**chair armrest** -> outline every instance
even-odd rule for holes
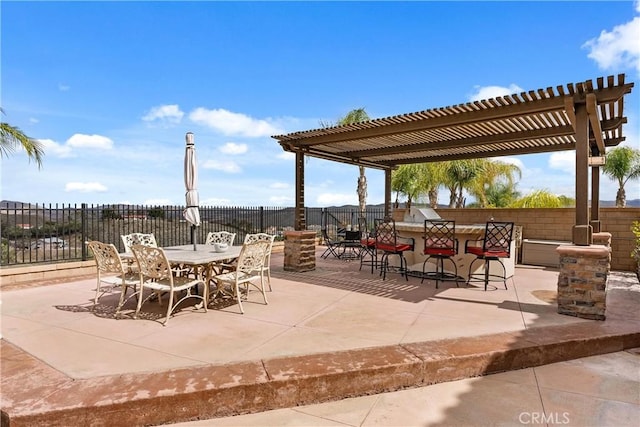
[[[465,240],[465,244],[464,246],[466,251],[468,247],[482,247],[484,242],[483,239],[477,239],[475,240]]]
[[[411,246],[411,250],[414,251],[415,249],[415,239],[412,237],[396,236],[396,238],[397,242],[410,245]]]

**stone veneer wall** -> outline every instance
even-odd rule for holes
[[[316,231],[286,231],[284,234],[285,238],[284,251],[284,270],[288,271],[301,272],[315,270],[315,251]]]
[[[560,258],[560,270],[558,280],[558,313],[593,320],[604,320],[606,308],[606,287],[610,269],[611,251],[606,245],[579,246],[563,245],[556,249]]]

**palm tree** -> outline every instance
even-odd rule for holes
[[[7,156],[12,153],[15,152],[18,147],[22,147],[26,152],[30,160],[34,159],[40,169],[42,166],[42,161],[44,154],[43,146],[42,143],[29,137],[18,128],[10,125],[8,123],[2,122],[0,125],[0,158]],[[4,110],[0,109],[0,113],[4,114]]]
[[[393,206],[397,208],[400,204],[399,198],[402,193],[407,199],[406,206],[409,210],[413,201],[418,199],[421,195],[427,193],[428,190],[426,186],[429,181],[425,178],[428,174],[423,163],[413,163],[415,164],[401,165],[395,170],[391,176],[391,190],[396,192],[396,199]]]
[[[363,217],[366,216],[367,183],[364,166],[359,166],[359,177],[357,183],[357,191],[359,202],[360,215]],[[338,120],[338,125],[343,125],[357,123],[370,120],[370,118],[364,108],[360,108],[352,110],[343,117]]]
[[[425,192],[428,198],[430,207],[436,209],[438,204],[438,194],[440,186],[443,185],[444,175],[444,167],[442,162],[432,162],[428,163],[419,164],[418,170],[420,183],[418,184],[421,191]]]
[[[640,150],[635,149],[628,147],[616,147],[606,154],[606,161],[602,169],[604,174],[617,181],[619,186],[616,196],[616,207],[626,207],[626,194],[624,186],[630,180],[637,179],[640,175]]]
[[[477,176],[483,172],[483,163],[481,159],[466,159],[468,160],[446,161],[444,167],[444,185],[450,190],[450,197],[449,208],[464,208],[465,200],[463,196],[463,191],[469,188],[470,184]]]
[[[498,160],[484,159],[477,159],[477,167],[483,173],[477,173],[474,177],[468,184],[467,189],[471,195],[475,198],[479,207],[483,208],[491,206],[496,206],[488,200],[489,193],[496,195],[497,189],[503,199],[507,195],[508,191],[515,195],[515,175],[521,178],[521,170],[517,165],[504,162]],[[505,184],[502,186],[495,187],[499,184]]]
[[[520,197],[520,193],[515,188],[515,184],[511,184],[503,182],[498,182],[487,187],[484,192],[486,200],[486,205],[481,205],[481,203],[477,201],[475,206],[480,207],[488,207],[503,208],[508,206],[513,202]]]
[[[562,198],[555,195],[547,190],[536,190],[531,193],[513,202],[509,207],[512,208],[556,208],[567,207],[562,203],[565,203],[567,198],[560,199]]]

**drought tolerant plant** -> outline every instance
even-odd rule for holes
[[[632,258],[634,258],[636,262],[636,273],[640,281],[640,221],[635,221],[632,223],[631,230],[635,237],[635,246],[631,253]]]

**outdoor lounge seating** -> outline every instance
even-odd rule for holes
[[[189,298],[202,299],[204,312],[207,312],[207,289],[203,289],[204,296],[192,293],[193,288],[197,290],[198,283],[205,285],[201,279],[192,279],[186,276],[175,276],[170,264],[163,249],[155,247],[140,245],[132,245],[131,250],[139,266],[140,284],[138,302],[134,318],[138,317],[143,304],[153,297],[157,297],[158,304],[162,304],[162,295],[167,292],[169,296],[166,314],[162,325],[167,325],[169,318],[181,303]],[[177,293],[185,291],[184,296],[175,301]],[[151,292],[145,297],[144,295],[146,289]]]
[[[395,221],[391,217],[386,217],[382,219],[375,219],[375,249],[383,252],[380,262],[380,273],[385,281],[387,272],[394,271],[399,272],[408,281],[408,271],[407,262],[403,252],[414,251],[415,243],[413,238],[405,238],[398,235],[396,230]],[[399,266],[389,266],[389,256],[398,256],[399,260]]]
[[[493,280],[499,280],[504,282],[505,289],[507,289],[507,282],[506,269],[501,259],[510,257],[511,244],[514,227],[514,222],[506,222],[488,221],[486,224],[484,238],[476,241],[467,241],[465,244],[465,253],[472,254],[477,257],[470,264],[467,283],[474,282],[483,282],[485,292],[489,282]],[[495,261],[501,266],[504,273],[501,275],[495,274],[490,272],[490,261]],[[479,261],[484,262],[484,266],[483,273],[472,273],[474,262]]]
[[[244,244],[237,260],[236,268],[230,272],[220,274],[213,277],[213,281],[216,285],[216,289],[211,299],[216,299],[218,296],[227,294],[225,287],[231,288],[231,296],[236,298],[241,313],[244,314],[244,310],[242,304],[240,286],[244,284],[246,293],[248,296],[249,288],[249,284],[255,287],[261,292],[265,304],[268,304],[263,281],[263,266],[269,250],[271,246],[271,242],[264,240],[258,240]],[[259,285],[254,282],[259,281]]]
[[[458,242],[455,236],[455,221],[447,220],[424,220],[424,245],[423,254],[427,256],[423,264],[422,275],[422,282],[427,278],[435,281],[437,290],[439,281],[454,280],[458,287],[458,279],[457,266],[455,261],[451,258],[458,254]],[[431,258],[436,258],[436,270],[429,272],[425,271],[427,264]],[[454,273],[447,273],[444,269],[444,261],[449,260],[454,269]]]
[[[116,309],[116,317],[127,299],[126,298],[127,289],[132,288],[134,295],[140,282],[139,275],[130,271],[120,256],[116,248],[113,244],[108,244],[97,241],[88,241],[87,245],[93,254],[96,263],[97,275],[96,291],[94,301],[94,307],[98,302],[100,297],[107,293],[111,293],[117,289],[121,292],[118,305]]]

